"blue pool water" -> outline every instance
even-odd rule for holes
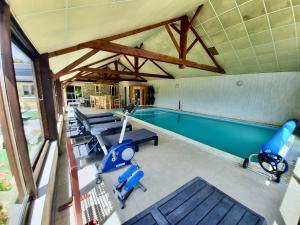
[[[139,109],[134,113],[134,117],[157,126],[164,128],[192,139],[242,158],[246,157],[251,153],[256,153],[260,151],[261,146],[275,134],[277,128],[249,123],[212,117],[203,116],[201,115],[157,108],[153,108],[149,109]]]

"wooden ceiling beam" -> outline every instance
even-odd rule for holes
[[[113,81],[117,82],[124,81],[129,81],[144,82],[148,82],[145,80],[143,80],[135,78],[131,79],[132,78],[121,78],[123,77],[114,78],[116,77],[112,78],[105,78],[103,77],[99,79],[94,82],[109,81]]]
[[[67,80],[62,81],[65,86],[65,83],[70,82],[73,78],[83,75],[81,74],[89,73],[84,71],[79,71],[79,72],[70,78],[66,79]]]
[[[183,17],[178,17],[171,19],[167,20],[157,23],[146,26],[119,34],[110,36],[109,37],[97,39],[92,41],[84,42],[80,44],[66,48],[58,50],[51,52],[48,53],[49,58],[65,54],[70,53],[75,51],[80,50],[84,48],[84,44],[88,44],[98,40],[111,41],[123,38],[129,36],[139,33],[156,28],[163,26],[166,24],[174,23],[174,22],[178,21]]]
[[[66,74],[71,70],[89,58],[96,54],[96,53],[100,51],[96,49],[93,49],[76,60],[65,67],[55,74],[54,75],[53,79],[54,81],[58,79],[62,76]]]
[[[94,62],[89,64],[85,65],[87,67],[100,63],[108,60],[116,57],[120,55],[121,54],[115,54],[113,55],[100,60]]]
[[[157,23],[143,27],[126,32],[116,35],[111,36],[106,38],[101,39],[105,41],[111,41],[123,38],[129,36],[139,33],[156,28],[160,27],[161,26],[165,26],[163,25],[168,24],[181,20],[182,16],[167,20]]]
[[[120,55],[121,54],[117,54],[110,56],[100,60],[94,62],[83,66],[80,68],[87,67],[98,64],[99,63],[103,62],[116,57]],[[70,70],[69,73],[75,72],[78,70],[74,69],[72,70]],[[105,66],[113,62],[112,60],[111,62],[101,65],[101,66]]]
[[[183,16],[181,20],[180,27],[180,49],[179,58],[183,60],[184,61],[186,61],[187,49],[187,39],[189,27],[189,23],[188,18],[187,16]],[[185,64],[181,64],[180,66],[179,64],[179,68],[185,68],[186,65]]]
[[[181,50],[180,47],[177,42],[172,31],[171,30],[168,24],[164,26],[166,27],[165,28],[171,39],[173,43],[176,48],[179,55],[181,54]]]
[[[179,35],[180,33],[180,29],[173,23],[169,25],[178,33]]]
[[[139,71],[143,66],[148,60],[149,59],[145,59],[144,62],[138,67]]]
[[[201,8],[202,10],[203,5],[203,4],[199,6],[196,10],[193,16],[188,25],[188,28],[187,29],[189,30],[197,17],[199,15]]]
[[[225,73],[225,71],[219,64],[211,53],[206,45],[194,27],[192,25],[191,29],[193,33],[204,49],[210,58],[214,63],[216,66],[220,71],[220,73]]]
[[[63,81],[62,81],[64,86],[66,86],[66,83],[72,82],[72,79],[73,81],[75,77],[75,81],[78,77],[79,78],[83,76],[86,76],[90,74],[91,74],[91,72],[85,71],[81,71],[79,72],[75,75],[74,76]]]
[[[199,69],[214,72],[220,73],[224,73],[224,71],[220,70],[220,68],[208,65],[196,63],[188,60],[184,60],[179,58],[153,52],[141,49],[134,48],[114,43],[103,41],[97,41],[92,43],[83,45],[86,47],[111,52],[122,54],[125,54],[131,56],[135,56],[147,59],[150,59],[177,65],[186,65],[187,67]]]
[[[194,40],[187,49],[187,55],[189,52],[194,46],[198,41],[198,40],[196,37]]]
[[[120,74],[130,76],[139,76],[148,77],[161,78],[170,79],[174,79],[174,77],[171,77],[167,75],[154,74],[146,73],[140,73],[124,71],[117,71],[108,69],[90,68],[84,68],[80,69],[77,70],[81,71],[86,71],[101,74]]]
[[[123,54],[128,63],[130,64],[133,69],[135,69],[135,67],[129,59],[128,56],[127,56],[124,54]]]
[[[153,64],[166,74],[166,75],[172,79],[174,79],[174,76],[169,73],[165,70],[157,63],[153,60],[150,60]]]
[[[116,60],[109,62],[98,67],[96,68],[104,68],[114,63]],[[85,68],[87,68],[87,66],[82,67]]]
[[[146,79],[142,77],[137,77],[140,79],[146,82],[148,81]]]
[[[118,61],[118,63],[126,69],[131,72],[133,72],[133,70],[132,70],[122,63],[123,62]]]

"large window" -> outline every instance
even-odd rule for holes
[[[11,224],[15,224],[16,220],[20,214],[20,205],[22,205],[22,199],[19,195],[18,189],[22,188],[20,184],[17,185],[15,181],[14,173],[17,173],[17,171],[12,171],[9,160],[8,159],[8,155],[4,141],[1,124],[0,125],[0,224],[2,225],[10,223]]]
[[[19,98],[19,102],[21,110],[25,134],[31,163],[33,164],[37,158],[44,142],[44,137],[43,132],[40,112],[39,108],[39,99],[37,95],[36,86],[35,75],[33,65],[33,63],[30,58],[25,55],[19,48],[12,44],[12,52],[14,64],[17,86]]]

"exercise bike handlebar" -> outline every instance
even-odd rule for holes
[[[132,115],[135,111],[137,108],[137,106],[133,104],[131,104],[126,107],[125,107],[123,111],[125,118],[123,122],[123,124],[119,139],[119,142],[117,143],[121,144],[123,142],[126,129],[128,120],[128,116]]]
[[[137,105],[133,104],[129,104],[128,106],[124,107],[123,112],[124,114],[131,115],[136,111],[137,107]]]

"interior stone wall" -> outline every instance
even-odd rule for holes
[[[72,85],[75,86],[81,86],[84,99],[85,98],[89,98],[90,95],[106,95],[110,95],[111,93],[111,86],[113,85],[103,84],[94,83],[86,82],[73,82]],[[97,94],[96,93],[96,86],[98,86],[100,92]],[[118,90],[117,91],[118,93]]]
[[[200,113],[223,117],[270,124],[280,124],[290,118],[296,118],[300,119],[300,73],[296,72],[282,72],[278,73],[251,74],[241,75],[231,75],[193,78],[186,78],[171,80],[152,80],[147,83],[155,87],[155,98],[156,96],[155,106],[178,109],[180,100],[181,109],[187,111]]]
[[[81,84],[83,96],[85,98],[89,98],[90,95],[95,95],[95,85],[90,85],[87,83],[86,83],[82,85]]]

